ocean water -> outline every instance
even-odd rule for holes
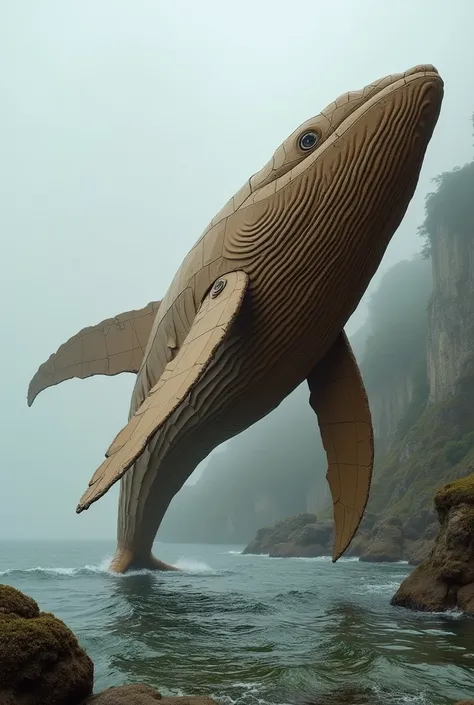
[[[410,568],[403,564],[369,564],[343,559],[334,565],[329,559],[273,559],[263,556],[241,556],[241,547],[168,544],[155,544],[155,555],[182,568],[180,573],[112,575],[106,569],[115,546],[108,542],[0,542],[0,581],[16,587],[35,598],[43,611],[52,611],[70,626],[95,663],[96,690],[129,682],[147,682],[166,694],[210,694],[225,705],[274,705],[309,702],[320,704],[372,705],[443,705],[474,696],[474,622],[457,613],[422,615],[389,606],[389,600]]]

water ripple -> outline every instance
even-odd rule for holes
[[[66,544],[38,545],[19,551],[18,547],[1,549],[0,579],[32,595],[44,610],[52,611],[69,624],[95,662],[97,689],[135,680],[152,684],[164,694],[211,694],[226,705],[444,705],[473,696],[474,623],[458,613],[422,614],[390,607],[389,599],[410,569],[407,565],[376,565],[344,560],[334,565],[326,559],[290,560],[241,555],[235,548],[194,546],[188,547],[158,546],[157,555],[182,567],[179,573],[157,574],[141,571],[125,576],[112,575],[107,571],[109,551],[96,544],[79,544],[73,549]]]

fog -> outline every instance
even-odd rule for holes
[[[365,0],[332,3],[272,0],[232,3],[204,0],[173,1],[63,0],[5,0],[0,3],[0,203],[2,328],[1,365],[1,431],[0,538],[102,538],[115,536],[118,485],[86,513],[76,516],[74,507],[112,439],[126,422],[133,375],[70,381],[42,393],[29,410],[26,404],[27,384],[39,365],[63,342],[80,328],[162,297],[183,257],[221,206],[269,157],[290,132],[341,94],[419,63],[434,63],[445,80],[446,90],[442,113],[425,161],[417,193],[401,226],[390,245],[373,286],[387,268],[419,251],[421,244],[415,230],[423,219],[425,194],[431,189],[430,178],[465,161],[470,149],[469,118],[474,109],[472,31],[474,13],[468,0],[402,0],[394,5]],[[367,306],[363,302],[346,329],[353,333],[364,321]]]

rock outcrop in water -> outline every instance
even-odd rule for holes
[[[41,613],[36,602],[15,588],[0,584],[0,705],[153,705],[159,700],[161,705],[218,705],[212,698],[199,696],[162,697],[160,693],[149,685],[141,684],[124,685],[110,688],[92,696],[94,669],[92,661],[81,647],[72,631],[60,620],[49,613]]]
[[[75,636],[62,621],[50,614],[41,612],[36,602],[19,591],[7,585],[0,585],[0,705],[78,705],[92,692],[94,668],[91,660],[80,647]]]
[[[155,705],[159,701],[161,705],[218,705],[213,699],[202,696],[194,696],[164,697],[155,689],[148,685],[142,684],[133,684],[108,688],[100,693],[89,698],[83,705]]]
[[[315,515],[303,513],[288,518],[271,527],[266,527],[259,530],[255,538],[244,550],[244,554],[267,554],[271,557],[317,557],[331,554],[332,545],[333,527],[331,521],[319,521]]]
[[[429,611],[440,611],[457,608],[474,617],[474,474],[447,485],[435,495],[435,504],[439,519],[439,533],[429,557],[414,570],[403,582],[392,600],[390,604],[418,610]]]
[[[433,546],[433,541],[438,531],[435,511],[430,513],[430,522],[420,539],[414,527],[417,517],[412,518],[412,522],[402,525],[401,520],[395,517],[388,517],[377,522],[375,516],[369,512],[365,514],[358,532],[346,553],[346,557],[357,557],[364,562],[395,562],[407,559],[411,565],[419,565],[427,558]],[[330,556],[332,552],[333,526],[331,519],[318,519],[316,515],[302,513],[285,519],[270,527],[265,527],[258,530],[256,536],[243,550],[244,554],[263,554],[272,557],[311,557]]]

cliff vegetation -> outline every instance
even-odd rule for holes
[[[428,306],[424,314],[418,342],[416,388],[399,421],[388,454],[377,470],[371,504],[373,511],[389,509],[392,514],[405,518],[430,506],[435,488],[439,485],[463,476],[472,471],[474,458],[474,307],[474,160],[435,178],[436,189],[426,197],[425,219],[419,230],[424,239],[423,254],[431,262],[433,289]],[[391,343],[396,346],[400,331],[394,330]],[[407,323],[411,320],[407,310]]]

